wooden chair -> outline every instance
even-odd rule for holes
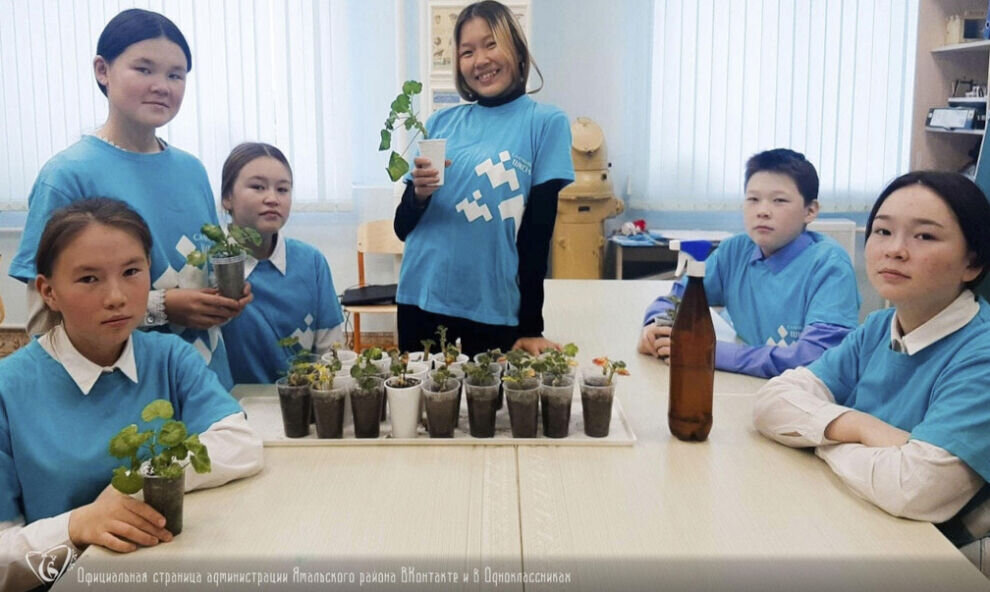
[[[371,221],[360,224],[357,231],[357,253],[358,287],[366,286],[365,271],[365,254],[380,254],[395,255],[397,260],[402,255],[404,248],[404,243],[398,239],[394,232],[392,219]],[[360,352],[362,348],[361,343],[361,331],[360,318],[362,314],[395,314],[397,310],[395,303],[386,305],[369,305],[345,306],[344,310],[352,314],[354,319],[354,350]]]

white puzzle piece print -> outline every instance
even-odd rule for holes
[[[490,222],[493,218],[492,214],[487,205],[479,205],[478,202],[482,194],[477,190],[472,193],[473,201],[469,198],[464,199],[456,205],[455,210],[464,214],[469,222],[473,222],[479,218],[483,218],[486,222]]]

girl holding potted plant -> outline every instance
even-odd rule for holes
[[[149,402],[165,397],[176,411],[174,418],[184,422],[210,450],[213,471],[203,475],[188,471],[185,490],[214,486],[258,472],[262,464],[261,440],[248,425],[241,409],[193,347],[171,334],[135,331],[145,314],[151,276],[152,234],[140,216],[122,201],[101,198],[78,201],[53,213],[41,236],[36,259],[39,272],[35,286],[50,312],[60,319],[56,326],[0,363],[0,486],[0,589],[30,589],[40,584],[25,561],[25,554],[65,544],[76,551],[94,543],[122,553],[170,540],[164,518],[147,505],[107,487],[117,460],[108,453],[107,443],[122,425],[131,424]]]
[[[464,353],[471,355],[496,347],[506,351],[516,346],[535,353],[557,345],[542,337],[543,280],[555,221],[558,191],[573,180],[570,127],[566,114],[556,107],[535,102],[526,93],[526,85],[533,62],[522,30],[509,9],[494,0],[488,0],[465,7],[454,25],[454,42],[457,55],[453,71],[459,95],[473,103],[441,110],[431,116],[426,125],[432,139],[446,139],[448,162],[443,185],[439,186],[439,171],[426,159],[418,156],[395,216],[395,234],[406,243],[397,293],[399,348],[413,351],[439,325],[448,326],[452,342],[460,337]]]
[[[936,523],[957,544],[985,534],[986,519],[968,520],[969,513],[985,515],[986,481],[990,479],[990,306],[974,293],[990,267],[990,204],[976,184],[959,174],[927,171],[909,173],[894,180],[879,196],[867,220],[865,254],[866,272],[871,285],[895,306],[873,313],[838,345],[809,366],[789,370],[764,385],[754,408],[754,425],[766,436],[791,447],[812,447],[846,485],[858,495],[894,515]]]
[[[233,376],[236,383],[274,383],[287,363],[286,350],[278,345],[278,339],[294,335],[303,349],[321,355],[331,350],[334,344],[342,341],[343,316],[337,299],[330,268],[324,256],[315,248],[303,242],[285,237],[282,229],[288,220],[292,202],[293,174],[287,158],[276,146],[250,141],[234,148],[222,167],[221,204],[238,227],[256,230],[261,238],[260,245],[250,245],[244,275],[251,280],[254,303],[237,318],[222,327]]]
[[[164,15],[140,9],[129,9],[118,14],[107,24],[99,38],[93,68],[97,84],[108,99],[108,115],[105,124],[49,160],[41,170],[29,196],[29,210],[18,251],[10,267],[9,275],[28,284],[29,334],[39,335],[52,326],[52,320],[33,287],[36,274],[35,255],[44,224],[55,209],[89,196],[105,196],[124,200],[152,224],[151,283],[154,287],[140,325],[176,333],[199,350],[227,388],[234,386],[219,325],[238,315],[251,300],[249,285],[240,301],[226,298],[207,288],[201,271],[184,260],[186,252],[193,250],[203,221],[217,222],[216,210],[206,171],[199,160],[156,137],[156,130],[176,117],[184,95],[186,79],[192,66],[191,51],[181,31]]]

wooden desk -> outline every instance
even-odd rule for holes
[[[421,584],[418,589],[492,589],[484,570],[566,574],[570,583],[498,583],[499,590],[831,590],[990,590],[990,584],[932,525],[892,517],[854,496],[810,452],[785,448],[758,435],[751,424],[752,394],[763,380],[719,372],[712,434],[706,443],[685,444],[672,438],[666,428],[667,370],[664,364],[634,352],[642,310],[669,282],[555,280],[547,282],[546,333],[552,339],[577,342],[584,360],[603,354],[628,361],[633,376],[620,378],[618,392],[639,439],[633,448],[505,447],[416,447],[266,448],[263,474],[220,488],[187,495],[184,533],[171,543],[121,556],[94,547],[75,564],[86,573],[199,569],[205,581],[198,587],[169,586],[168,590],[217,588],[205,583],[207,571],[283,570],[291,579],[292,570],[389,571],[401,577],[401,565],[434,572],[480,573],[479,583]],[[286,586],[228,585],[220,589],[322,589],[326,586],[290,585]],[[71,571],[59,583],[58,590],[91,590]],[[398,589],[401,583],[361,588]]]

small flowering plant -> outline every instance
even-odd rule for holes
[[[394,387],[401,388],[405,388],[415,386],[420,381],[411,377],[407,376],[408,372],[409,355],[408,352],[402,353],[397,349],[391,349],[388,353],[391,360],[390,367],[390,372],[394,379],[390,384]]]
[[[342,369],[342,364],[338,357],[334,355],[331,362],[323,362],[314,364],[311,376],[311,387],[317,390],[324,391],[329,391],[334,389],[334,382],[337,372]]]
[[[441,390],[445,388],[448,381],[453,377],[447,365],[441,365],[430,374],[435,386]]]
[[[611,385],[613,377],[616,374],[627,376],[630,374],[626,368],[626,362],[619,360],[611,360],[607,357],[599,357],[593,359],[593,363],[597,366],[601,367],[602,371],[601,375],[606,377],[606,384]]]
[[[502,378],[503,382],[507,382],[516,385],[520,384],[525,380],[536,376],[536,371],[533,367],[534,358],[525,351],[520,349],[516,349],[509,352],[506,357],[510,367],[506,371]]]
[[[277,344],[287,352],[288,356],[287,360],[288,364],[287,370],[285,371],[286,381],[289,386],[303,386],[311,383],[315,365],[312,354],[304,349],[299,342],[298,338],[294,336],[290,336],[279,340]]]

